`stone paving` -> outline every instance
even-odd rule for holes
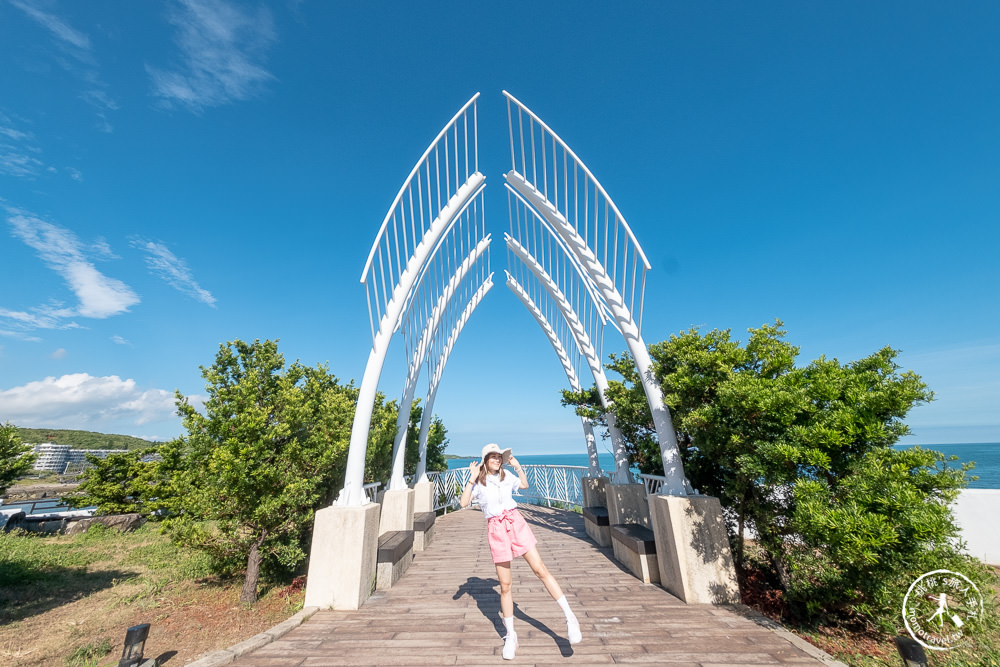
[[[753,665],[839,665],[811,648],[802,649],[787,638],[729,609],[707,605],[686,605],[657,585],[643,584],[614,562],[610,548],[600,548],[586,536],[581,514],[540,507],[520,507],[536,535],[542,557],[559,582],[580,622],[584,641],[576,645],[568,644],[563,614],[522,558],[513,562],[515,625],[520,645],[514,662],[501,659],[504,630],[499,614],[499,586],[486,539],[484,519],[478,510],[465,510],[437,518],[435,539],[427,551],[417,552],[412,566],[390,591],[379,591],[356,612],[320,611],[281,638],[231,663],[240,667],[318,667],[330,665],[491,665],[506,664],[565,665],[633,663],[660,664],[672,667],[727,667]]]

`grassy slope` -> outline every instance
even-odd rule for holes
[[[150,447],[156,444],[133,436],[112,434],[104,434],[90,431],[55,429],[36,429],[17,427],[22,442],[35,444],[48,442],[66,445],[79,449],[142,449]]]
[[[302,607],[302,591],[274,588],[264,591],[258,604],[248,607],[238,604],[241,581],[222,579],[211,575],[204,555],[175,546],[155,525],[149,524],[132,533],[123,534],[100,527],[76,536],[0,533],[0,665],[67,665],[79,667],[117,663],[126,629],[134,624],[152,623],[145,654],[151,658],[176,652],[170,664],[182,664],[203,653],[232,645],[283,621]]]

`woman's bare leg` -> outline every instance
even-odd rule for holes
[[[533,547],[522,556],[529,565],[534,573],[542,582],[552,598],[557,601],[563,596],[563,592],[553,575],[549,572],[536,548],[538,547]],[[508,562],[508,576],[510,571]]]
[[[501,589],[500,598],[501,614],[504,619],[511,618],[513,614],[512,580],[511,565],[509,560],[508,562],[495,563],[497,574]]]

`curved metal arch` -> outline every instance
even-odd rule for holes
[[[593,282],[562,239],[548,223],[518,192],[507,183],[503,184],[510,197],[514,196],[526,213],[530,213],[533,219],[539,223],[542,227],[555,242],[572,267],[580,282],[590,299],[603,325],[609,323],[616,327],[617,325]],[[522,229],[519,221],[518,236],[527,241],[530,235],[526,229]],[[508,207],[513,218],[513,207],[508,200]],[[515,226],[512,218],[511,222],[512,232]],[[526,252],[531,252],[530,248],[525,246]]]
[[[415,349],[415,353],[409,364],[409,369],[397,415],[397,430],[393,446],[393,463],[388,489],[392,490],[404,488],[406,484],[404,477],[405,449],[403,445],[408,430],[410,413],[420,371],[434,336],[444,316],[446,309],[464,279],[481,257],[489,251],[491,239],[487,234],[463,260],[444,288],[426,322]]]
[[[662,390],[653,376],[651,359],[640,333],[641,310],[645,286],[645,273],[649,265],[634,235],[617,208],[589,170],[559,137],[532,112],[504,90],[507,99],[513,169],[504,176],[506,180],[551,226],[563,239],[594,282],[617,323],[636,366],[652,415],[660,447],[665,479],[664,492],[674,495],[686,495],[686,482],[676,436],[669,410],[664,403]],[[522,112],[529,117],[531,140],[531,162],[534,178],[532,182],[516,170],[516,159],[510,101],[518,108],[519,127],[523,128]],[[603,240],[599,232],[600,218],[594,218],[593,233],[595,241],[603,241],[604,264],[586,240],[590,237],[589,190],[592,186],[595,192],[595,210],[598,194],[603,198],[605,209],[613,211],[614,248],[610,273],[606,265],[612,226],[605,217]],[[587,195],[583,215],[585,219],[581,230],[578,201],[572,208],[568,200],[569,181],[567,164],[572,160],[575,190],[578,169],[585,175],[584,191]],[[618,259],[628,260],[628,244],[624,244],[624,254],[618,255],[618,235],[623,229],[632,246],[633,271],[629,274],[627,261],[623,261],[622,273],[618,271]],[[640,317],[638,322],[633,316],[630,304],[634,305],[636,273],[640,256],[643,269],[639,303]],[[537,188],[537,162],[535,152],[535,123],[539,124],[542,162],[543,188]],[[565,215],[558,204],[559,180],[556,146],[561,147],[564,163],[562,175]],[[552,183],[556,201],[550,201],[547,195],[549,179],[546,157],[546,139],[553,150]],[[527,172],[526,147],[521,128],[520,143],[523,169]],[[627,300],[620,290],[619,284],[630,292]]]
[[[610,412],[607,397],[608,382],[601,360],[588,335],[572,306],[558,285],[538,262],[535,257],[522,247],[518,241],[509,235],[505,235],[506,245],[534,276],[553,302],[567,325],[578,349],[585,360],[594,378],[608,425],[608,430],[613,444],[616,469],[614,481],[621,484],[630,483],[632,479],[629,470],[628,456],[622,435],[616,426],[614,414]],[[512,282],[520,288],[519,284],[508,274],[508,287]],[[521,299],[530,310],[535,307],[533,301],[529,303]],[[573,391],[581,391],[577,385]]]
[[[562,366],[572,389],[578,393],[581,389],[581,384],[564,346],[548,320],[524,289],[510,273],[505,271],[507,278],[506,283],[508,287],[522,303],[533,317],[546,336]],[[587,447],[589,466],[589,474],[594,477],[602,475],[592,423],[588,417],[581,417]]]
[[[398,327],[415,283],[428,259],[451,228],[454,221],[485,186],[485,177],[478,172],[478,150],[476,105],[477,93],[445,126],[415,165],[393,202],[373,245],[360,282],[365,285],[373,343],[360,387],[352,429],[345,475],[345,482],[336,502],[340,505],[356,506],[368,503],[363,487],[365,458],[372,415],[378,385],[391,337]],[[474,171],[468,157],[469,147],[468,120],[470,108],[473,119]],[[464,118],[464,151],[459,150],[458,122]],[[445,179],[440,174],[442,138],[444,142]],[[462,160],[464,156],[465,181],[459,184]],[[450,148],[448,143],[450,129],[454,138]],[[419,216],[420,232],[418,237],[416,223]],[[454,163],[454,188],[451,168]],[[431,170],[431,156],[435,166]]]
[[[436,398],[436,394],[446,365],[457,338],[475,310],[493,286],[491,271],[484,279],[463,310],[458,316],[448,336],[441,352],[435,364],[428,383],[428,391],[423,410],[419,438],[419,454],[418,465],[413,479],[418,482],[424,482],[428,481],[426,473],[426,457],[427,441],[433,406]]]

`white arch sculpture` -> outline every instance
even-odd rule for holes
[[[390,207],[372,247],[361,278],[368,300],[372,347],[361,384],[351,436],[344,486],[335,504],[316,513],[304,605],[356,610],[371,593],[381,516],[385,522],[389,494],[409,495],[408,519],[412,527],[413,490],[403,488],[402,473],[406,427],[422,359],[429,363],[428,398],[422,423],[418,480],[425,479],[426,437],[434,400],[446,362],[464,325],[492,285],[492,274],[481,271],[477,283],[466,278],[488,253],[489,235],[460,233],[469,207],[477,207],[486,180],[478,168],[477,92],[452,118],[416,163]],[[663,585],[686,601],[707,602],[731,601],[737,589],[718,499],[686,495],[686,483],[673,427],[640,333],[646,274],[650,266],[627,223],[596,178],[560,138],[506,90],[512,169],[504,176],[509,188],[558,243],[534,248],[523,238],[507,237],[512,254],[535,268],[528,272],[543,284],[549,299],[560,302],[560,319],[587,335],[558,337],[535,303],[524,302],[550,338],[565,369],[571,369],[563,343],[570,341],[599,362],[596,339],[587,329],[612,320],[625,339],[640,376],[656,428],[666,480],[662,495],[648,498]],[[391,336],[402,328],[406,337],[409,364],[394,447],[392,476],[382,508],[367,501],[363,488],[364,466],[374,400]],[[591,431],[588,440],[592,469],[597,461]],[[467,299],[460,286],[471,282],[476,288]],[[517,143],[511,107],[517,111]],[[598,315],[579,317],[590,306]],[[528,293],[511,286],[520,297]]]
[[[665,494],[685,496],[687,487],[672,420],[661,390],[652,373],[652,362],[640,332],[646,273],[650,266],[634,234],[604,189],[583,162],[542,120],[508,92],[502,91],[508,102],[508,121],[512,169],[505,176],[506,182],[540,215],[561,238],[595,285],[623,336],[636,365],[651,412],[661,452],[665,481],[663,488]]]
[[[632,482],[624,440],[615,424],[615,417],[608,409],[607,390],[608,384],[599,349],[604,327],[608,322],[605,304],[601,300],[588,276],[576,262],[562,240],[536,212],[509,186],[508,206],[511,217],[511,231],[519,236],[504,235],[509,250],[534,276],[544,288],[568,327],[577,348],[587,363],[597,387],[613,447],[616,469],[613,480],[618,485]]]

